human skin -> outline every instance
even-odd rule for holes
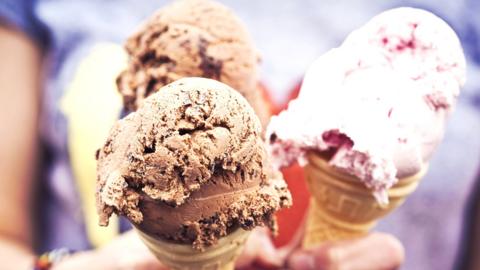
[[[31,251],[32,239],[32,220],[30,216],[31,188],[33,181],[32,176],[35,165],[35,160],[37,133],[37,118],[39,107],[39,89],[38,84],[41,58],[39,51],[27,37],[10,28],[4,27],[0,24],[0,79],[0,120],[2,124],[0,128],[0,179],[0,258],[3,269],[26,269],[33,259]]]
[[[292,246],[282,249],[275,249],[271,243],[270,239],[265,230],[257,229],[252,234],[246,244],[244,251],[236,263],[236,269],[274,269],[282,268],[303,270],[312,269],[331,270],[335,269],[367,270],[386,270],[397,269],[404,260],[404,253],[403,248],[397,239],[390,235],[381,233],[374,233],[360,239],[333,244],[329,243],[318,246],[308,250],[297,249]],[[137,270],[152,269],[166,269],[153,255],[149,253],[144,245],[138,238],[134,232],[128,232],[113,241],[99,250],[78,253],[67,260],[63,261],[53,269],[57,270],[84,269],[110,269],[133,269]]]
[[[360,239],[331,243],[322,244],[307,250],[298,250],[292,253],[287,259],[286,264],[288,269],[307,270],[320,269],[324,270],[337,269],[368,270],[389,270],[396,269],[403,263],[405,255],[403,247],[399,241],[393,236],[383,233],[373,233]]]

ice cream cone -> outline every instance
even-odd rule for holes
[[[305,248],[327,241],[345,240],[363,236],[376,225],[377,220],[391,212],[403,203],[408,195],[414,191],[427,170],[427,165],[415,175],[401,179],[388,191],[389,205],[380,205],[372,195],[372,191],[365,186],[359,179],[337,170],[328,164],[328,161],[316,154],[310,153],[308,157],[308,164],[305,168],[306,181],[311,194],[310,205],[303,244]]]
[[[192,245],[182,244],[177,244],[170,242],[160,240],[148,235],[137,229],[137,231],[143,241],[154,255],[165,265],[171,269],[180,270],[233,270],[235,261],[240,254],[251,231],[246,231],[242,229],[238,229],[226,236],[220,239],[216,245],[208,247],[202,251],[193,249]]]

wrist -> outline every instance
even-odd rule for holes
[[[35,270],[48,270],[52,269],[52,267],[60,262],[70,255],[72,252],[69,250],[65,248],[59,248],[61,249],[56,249],[45,253],[36,258],[33,268]]]
[[[93,258],[94,252],[88,251],[83,251],[71,255],[60,261],[52,266],[50,270],[60,270],[81,269],[87,269],[86,267],[90,268],[93,264],[91,263],[95,261]]]

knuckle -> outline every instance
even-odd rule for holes
[[[342,269],[341,260],[341,252],[342,252],[340,248],[339,248],[332,247],[328,249],[325,254],[325,268],[329,270],[337,270]]]

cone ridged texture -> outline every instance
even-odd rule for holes
[[[346,240],[366,235],[375,225],[377,220],[391,212],[402,204],[408,195],[414,191],[427,170],[428,165],[415,175],[401,179],[388,191],[389,204],[385,206],[380,205],[373,196],[371,191],[357,178],[339,171],[329,165],[325,159],[315,154],[308,154],[308,164],[305,168],[306,181],[311,194],[310,206],[303,246],[307,248],[326,241]]]
[[[235,261],[241,253],[250,232],[242,229],[238,229],[228,235],[220,239],[217,244],[209,247],[202,251],[193,249],[191,245],[183,244],[176,244],[169,242],[156,239],[138,230],[137,231],[140,237],[154,255],[166,266],[173,270],[233,270]]]

